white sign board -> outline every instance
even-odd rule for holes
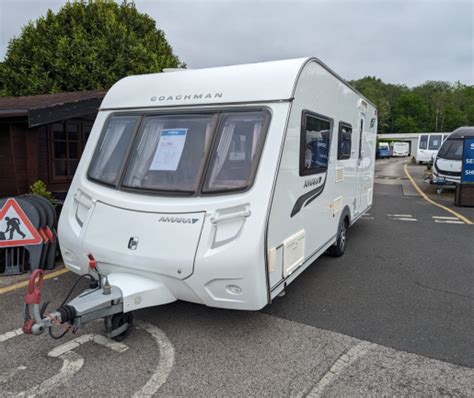
[[[149,170],[169,171],[176,171],[184,148],[187,134],[187,129],[164,129],[160,131],[160,138],[151,164]]]

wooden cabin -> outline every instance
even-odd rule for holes
[[[102,91],[82,91],[42,95],[0,98],[0,197],[11,196],[27,193],[31,185],[38,180],[43,180],[58,199],[62,199],[67,191],[77,166],[101,102],[106,92]]]

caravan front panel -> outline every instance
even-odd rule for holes
[[[77,273],[88,273],[88,252],[93,254],[101,270],[109,275],[120,274],[115,280],[124,281],[123,275],[137,275],[148,278],[163,286],[177,299],[201,303],[211,306],[252,310],[261,308],[269,302],[265,261],[264,240],[268,200],[271,190],[289,105],[283,102],[278,104],[176,109],[159,112],[149,110],[100,112],[64,207],[60,223],[61,244],[66,266]],[[148,298],[128,306],[129,311],[151,303]],[[162,296],[157,286],[157,305]]]

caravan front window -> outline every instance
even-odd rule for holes
[[[215,149],[211,155],[210,165],[207,173],[206,180],[203,188],[203,192],[213,192],[225,190],[240,190],[248,187],[253,177],[263,143],[265,134],[264,127],[267,122],[267,113],[259,112],[252,113],[237,113],[224,115],[219,128]]]
[[[120,188],[184,195],[244,190],[251,186],[255,176],[270,118],[270,113],[264,110],[198,113],[154,114],[140,114],[136,116],[112,116],[106,124],[88,173],[90,179]]]
[[[106,184],[115,185],[117,181],[126,152],[129,146],[133,131],[139,117],[111,117],[106,126],[105,131],[99,143],[92,163],[88,173],[89,178],[99,181]]]
[[[178,116],[159,116],[145,117],[140,130],[138,141],[131,154],[131,159],[126,172],[123,185],[130,188],[165,191],[187,192],[191,193],[195,191],[199,181],[197,177],[203,168],[210,141],[214,117],[210,115],[182,115]]]
[[[429,141],[429,150],[438,150],[440,147],[442,143],[442,136],[440,135],[431,135]]]
[[[462,160],[463,146],[463,139],[448,139],[441,148],[438,153],[438,157],[441,158],[451,160]]]

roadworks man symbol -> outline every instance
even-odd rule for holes
[[[36,245],[42,242],[41,236],[32,224],[16,200],[11,198],[7,200],[0,212],[0,247],[5,247],[31,245]]]

